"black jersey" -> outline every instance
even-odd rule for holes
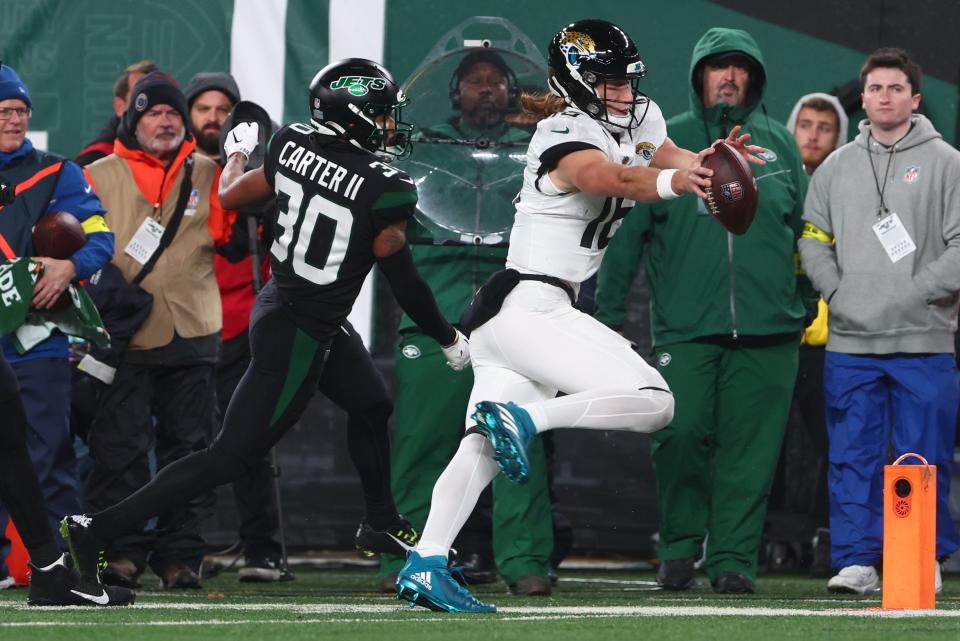
[[[284,305],[294,312],[296,323],[309,333],[328,335],[346,319],[366,277],[375,262],[372,246],[374,238],[390,224],[411,218],[417,201],[416,187],[405,173],[380,161],[371,153],[337,137],[328,129],[295,122],[279,130],[270,141],[264,163],[264,175],[277,194],[278,210],[271,253],[273,276]]]

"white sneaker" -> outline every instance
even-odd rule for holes
[[[939,561],[935,561],[935,594],[939,595],[942,591],[943,586],[941,565]]]
[[[881,585],[877,571],[873,566],[851,565],[841,569],[838,574],[830,579],[827,586],[828,590],[833,593],[874,594],[880,591]]]
[[[0,580],[0,590],[7,589],[16,586],[16,579],[8,575]]]

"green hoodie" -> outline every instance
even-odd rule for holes
[[[697,151],[726,136],[734,125],[741,124],[743,133],[753,134],[752,142],[768,149],[766,166],[752,165],[758,181],[759,201],[756,217],[750,229],[742,237],[729,234],[709,215],[702,200],[689,194],[673,200],[637,206],[627,217],[609,247],[598,276],[597,319],[614,328],[622,327],[625,315],[625,300],[642,256],[651,293],[651,321],[654,346],[708,337],[768,336],[796,332],[798,339],[805,315],[815,316],[817,300],[806,278],[797,276],[796,242],[803,228],[802,216],[807,179],[794,139],[783,125],[768,118],[760,107],[765,81],[762,55],[752,36],[741,30],[712,28],[700,39],[694,50],[690,67],[690,110],[667,120],[668,135],[680,147]],[[755,61],[745,104],[733,107],[722,104],[706,109],[701,100],[703,59],[709,55],[740,51]]]

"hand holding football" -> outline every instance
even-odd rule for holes
[[[75,216],[67,212],[60,211],[47,214],[40,218],[34,226],[32,238],[34,249],[34,254],[39,257],[45,257],[63,260],[68,259],[86,243],[86,236],[81,224]],[[68,307],[72,304],[69,289],[64,289],[50,309],[54,311],[59,311]]]
[[[758,199],[756,180],[751,167],[738,151],[727,143],[721,141],[714,144],[714,153],[707,155],[702,164],[713,171],[710,188],[704,189],[707,195],[704,200],[711,215],[727,230],[738,235],[745,233],[754,220]]]

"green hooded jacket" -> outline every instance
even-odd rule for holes
[[[668,135],[679,146],[696,152],[727,136],[732,127],[740,123],[743,132],[752,134],[752,142],[768,149],[765,166],[753,165],[760,197],[755,221],[741,237],[728,233],[709,215],[703,201],[689,194],[669,201],[638,205],[628,216],[610,244],[598,276],[596,317],[609,326],[622,328],[625,316],[625,299],[643,257],[651,295],[651,321],[654,346],[711,337],[769,336],[796,332],[798,341],[806,314],[815,315],[817,299],[805,276],[798,275],[796,244],[802,230],[802,216],[807,179],[795,141],[783,125],[768,117],[761,105],[765,79],[762,54],[753,38],[743,30],[712,28],[700,39],[694,50],[690,67],[690,110],[667,120]],[[701,101],[703,58],[726,52],[742,52],[755,61],[745,103],[734,108],[721,103],[707,109]]]
[[[507,252],[506,247],[450,245],[434,245],[417,243],[410,246],[419,272],[432,290],[442,315],[451,323],[458,323],[461,314],[478,290],[493,273],[504,268]],[[504,124],[494,129],[481,130],[469,127],[466,123],[458,120],[426,129],[419,136],[472,139],[481,136],[500,142],[527,142],[531,136],[529,131]],[[408,223],[407,234],[410,239],[426,240],[431,237],[430,231],[414,219]],[[404,313],[399,324],[399,332],[417,331],[417,325]],[[461,170],[463,176],[476,171],[474,167],[445,167],[451,171]]]

